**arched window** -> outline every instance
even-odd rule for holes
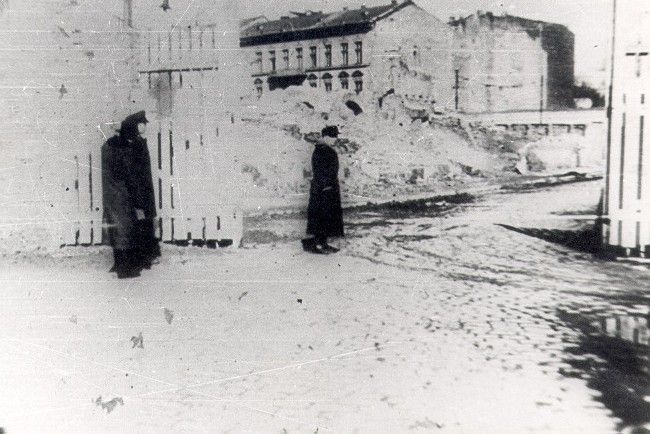
[[[355,91],[358,95],[363,89],[363,73],[359,71],[355,71],[352,75],[353,80],[355,85]]]
[[[258,96],[261,96],[263,92],[263,80],[262,80],[259,78],[258,78],[254,80],[254,85],[256,89]]]
[[[308,81],[310,86],[314,88],[318,87],[317,86],[318,78],[315,74],[310,74],[307,78]]]
[[[332,75],[328,73],[325,73],[322,77],[325,89],[326,92],[330,92],[332,89]]]
[[[338,76],[340,80],[342,89],[349,89],[349,75],[347,72],[343,71]]]

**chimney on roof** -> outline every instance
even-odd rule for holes
[[[281,20],[287,20],[291,17],[288,16],[281,16]]]
[[[348,7],[346,6],[347,7],[343,7],[343,11],[348,11]]]
[[[398,1],[396,0],[392,0],[391,3],[394,7],[395,6],[398,4]]]
[[[361,10],[366,10],[366,5],[365,3],[361,5]]]

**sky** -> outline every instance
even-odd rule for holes
[[[557,23],[565,25],[576,35],[576,77],[597,86],[601,85],[607,75],[605,71],[609,50],[609,41],[611,37],[611,24],[612,0],[415,0],[415,3],[444,21],[451,16],[465,16],[480,10],[493,12],[497,14],[505,12],[514,15]],[[352,8],[359,7],[363,4],[373,6],[388,4],[391,0],[245,0],[240,3],[240,12],[242,17],[264,15],[270,18],[277,18],[281,15],[287,15],[289,11],[320,10],[325,12],[341,9],[345,6]]]

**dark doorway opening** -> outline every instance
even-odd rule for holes
[[[349,109],[353,111],[354,115],[356,116],[362,113],[363,113],[363,109],[355,102],[351,100],[347,100],[345,104]]]
[[[281,89],[285,89],[291,86],[301,86],[306,79],[306,74],[302,74],[298,75],[272,76],[268,78],[269,90]]]

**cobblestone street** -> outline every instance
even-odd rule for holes
[[[361,433],[430,432],[647,432],[649,417],[648,336],[650,272],[646,266],[605,262],[580,249],[588,231],[583,215],[593,213],[601,184],[590,182],[520,193],[493,194],[456,206],[349,213],[345,216],[348,234],[338,255],[310,255],[301,251],[298,242],[303,222],[297,219],[269,222],[265,229],[283,239],[235,250],[166,247],[162,263],[135,281],[119,281],[105,271],[110,265],[107,249],[67,249],[55,258],[2,258],[0,324],[0,385],[0,425],[8,432],[178,432],[357,432]]]

